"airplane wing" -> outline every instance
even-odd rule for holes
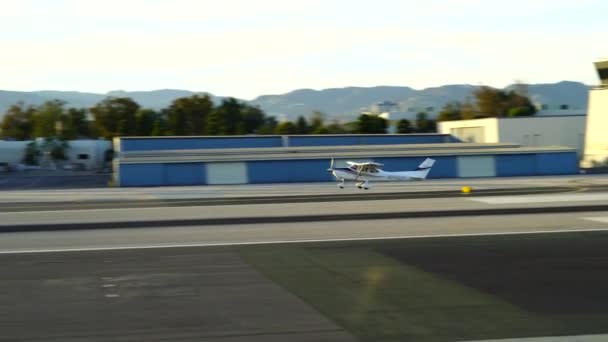
[[[379,167],[384,165],[380,163],[370,162],[358,162],[346,161],[347,164],[351,166],[372,166]]]

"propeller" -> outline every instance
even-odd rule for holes
[[[330,167],[326,170],[330,172],[334,170],[334,158],[331,158]]]

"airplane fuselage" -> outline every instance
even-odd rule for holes
[[[335,168],[332,172],[335,178],[339,180],[362,181],[402,181],[419,179],[422,177],[417,177],[417,171],[390,172],[384,171],[380,169],[374,170],[377,172],[358,172],[350,168]]]
[[[345,187],[345,181],[353,181],[357,183],[356,186],[361,189],[370,189],[370,181],[405,181],[426,179],[429,172],[435,161],[427,157],[415,170],[409,171],[405,171],[389,172],[378,168],[384,164],[372,162],[358,163],[347,161],[348,167],[344,167],[334,168],[334,160],[332,159],[328,170],[339,182],[338,187],[342,189]]]

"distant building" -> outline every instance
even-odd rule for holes
[[[64,166],[87,170],[95,170],[100,169],[104,166],[105,160],[105,155],[107,150],[112,148],[111,142],[107,140],[92,140],[74,140],[68,141],[68,147],[65,152],[67,160],[60,163]],[[24,154],[26,146],[33,141],[0,141],[0,165],[5,165],[14,168],[23,163]],[[43,139],[37,139],[38,145],[42,143]]]
[[[370,112],[376,114],[386,113],[387,112],[400,111],[400,109],[399,104],[393,101],[390,101],[386,100],[384,101],[378,102],[371,106],[370,108]]]
[[[560,104],[556,105],[552,104],[541,104],[537,103],[535,106],[537,110],[536,116],[550,116],[573,115],[587,115],[587,109],[578,107],[568,104]]]
[[[438,123],[438,133],[449,134],[463,142],[476,143],[512,143],[519,144],[525,147],[562,146],[575,148],[580,158],[582,157],[585,143],[586,115],[572,115],[570,116],[539,116],[508,118],[488,118],[468,120],[446,121]]]
[[[417,113],[421,113],[422,112],[426,113],[428,118],[432,119],[436,118],[441,108],[436,106],[417,106],[415,107],[410,107],[406,108],[407,112],[412,114],[414,118],[415,117]]]
[[[589,98],[586,135],[584,157],[582,164],[583,167],[588,167],[599,164],[608,164],[608,59],[594,62],[601,84],[589,91]]]

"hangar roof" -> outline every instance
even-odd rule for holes
[[[512,154],[567,152],[575,152],[576,149],[558,146],[536,147],[521,147],[515,144],[491,144],[455,143],[454,144],[390,145],[346,146],[314,147],[272,148],[207,149],[201,150],[176,150],[154,151],[121,152],[118,157],[119,163],[164,163],[187,162],[224,162],[241,161],[294,160],[327,159],[333,158],[342,159],[358,159],[369,158],[445,156]]]

